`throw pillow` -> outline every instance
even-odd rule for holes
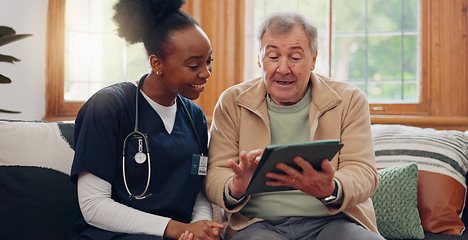
[[[439,130],[399,125],[372,125],[372,131],[376,161],[376,165],[378,169],[414,162],[418,165],[418,208],[423,228],[427,232],[450,235],[457,235],[462,233],[465,227],[461,219],[466,195],[466,177],[468,169],[468,137],[465,133],[458,131]]]
[[[387,239],[422,239],[425,237],[419,216],[417,205],[417,187],[418,169],[416,163],[411,163],[406,165],[387,168],[378,171],[379,186],[375,192],[371,197],[373,201],[378,229],[381,235]]]
[[[74,122],[53,122],[31,121],[5,120],[0,120],[0,153],[0,165],[10,165],[33,166],[51,168],[66,174],[70,174],[74,154],[73,145],[73,136]]]

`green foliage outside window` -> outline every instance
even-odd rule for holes
[[[287,1],[287,5],[283,0],[255,0],[255,26],[258,26],[262,19],[269,14],[278,11],[291,10],[300,12],[315,22],[319,29],[319,47],[317,67],[315,72],[328,75],[331,73],[332,78],[339,81],[346,81],[359,87],[366,93],[370,103],[411,103],[418,102],[419,96],[419,0],[333,0],[331,23],[329,14],[330,10],[330,3],[326,0],[315,1],[303,0]],[[329,66],[329,47],[331,43],[331,66]],[[330,28],[332,32],[330,41],[329,35]]]

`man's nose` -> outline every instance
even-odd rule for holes
[[[276,71],[277,72],[284,75],[289,73],[291,72],[290,67],[290,62],[286,59],[281,59],[278,61],[278,65]]]

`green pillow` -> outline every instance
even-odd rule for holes
[[[371,197],[375,211],[378,230],[382,236],[388,239],[422,239],[425,237],[417,207],[417,188],[418,168],[416,163],[413,162],[406,165],[386,168],[378,171],[379,186],[375,192]]]

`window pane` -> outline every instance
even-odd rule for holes
[[[90,9],[90,0],[67,0],[66,5],[65,26],[68,31],[72,31],[77,32],[81,31],[83,32],[88,30],[90,18],[89,14],[90,14],[89,7]]]
[[[333,21],[334,28],[337,33],[356,32],[364,32],[366,28],[366,16],[362,14],[365,13],[366,4],[366,0],[333,0],[333,15],[334,23]]]
[[[366,77],[373,79],[387,79],[400,78],[401,76],[402,68],[401,55],[402,57],[401,48],[401,36],[367,36],[368,48],[367,60],[368,76]]]
[[[144,44],[137,44],[133,45],[127,46],[127,58],[126,56],[127,62],[126,61],[127,67],[127,79],[132,80],[139,80],[143,73],[148,73],[150,69],[149,59],[144,57],[148,55],[147,54],[146,51],[143,45]]]
[[[332,78],[341,81],[347,81],[361,88],[366,93],[370,103],[415,103],[419,101],[419,76],[418,72],[419,64],[419,2],[415,0],[408,1],[404,0],[359,0],[353,1],[333,0],[333,18],[337,20],[333,24],[332,53]]]
[[[351,82],[356,85],[362,85],[365,90],[366,68],[366,43],[364,37],[338,36],[334,38],[334,55],[332,65],[334,66],[332,69],[332,74],[337,81],[343,81],[347,80]]]
[[[116,36],[112,35],[105,35],[99,38],[101,39],[96,39],[94,43],[99,46],[99,51],[95,51],[95,55],[101,56],[99,60],[99,66],[95,65],[93,67],[96,73],[90,77],[90,80],[96,82],[103,82],[103,86],[101,88],[107,85],[117,82],[121,82],[126,80],[126,66],[125,58],[126,50],[126,44],[123,40]]]
[[[419,11],[420,13],[419,5],[419,1],[421,0],[407,0],[402,2],[403,14],[404,21],[403,25],[403,29],[412,31],[417,32],[419,31]]]
[[[376,32],[399,31],[401,28],[402,21],[402,17],[401,6],[402,8],[401,0],[367,0],[367,7],[368,21],[367,19],[368,24],[367,31],[372,32]]]
[[[128,47],[125,41],[119,38],[115,32],[116,27],[112,20],[114,0],[66,0],[65,43],[65,82],[64,97],[66,101],[85,101],[99,89],[117,82],[138,80],[140,74],[148,71],[148,65],[144,48],[141,44]]]

